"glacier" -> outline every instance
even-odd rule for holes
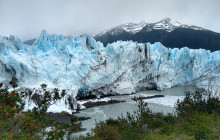
[[[130,94],[148,89],[154,89],[161,90],[180,85],[211,86],[220,86],[220,51],[211,52],[203,49],[194,50],[186,47],[180,49],[176,48],[172,49],[168,48],[157,42],[153,44],[147,43],[139,43],[131,41],[118,41],[105,46],[100,42],[98,42],[90,36],[85,34],[78,37],[48,34],[44,29],[33,45],[26,45],[17,37],[13,36],[7,37],[0,37],[0,82],[6,84],[12,80],[18,83],[19,87],[35,88],[45,82],[50,88],[57,87],[63,89],[70,89],[72,97],[89,95],[126,94]]]

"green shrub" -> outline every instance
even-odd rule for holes
[[[66,137],[70,136],[74,132],[79,131],[81,124],[77,122],[77,118],[71,118],[71,124],[64,124],[60,125],[56,124],[54,120],[47,120],[46,113],[49,106],[55,103],[66,95],[66,92],[63,90],[60,95],[58,88],[50,92],[46,90],[46,85],[42,85],[42,89],[44,93],[42,96],[38,96],[35,101],[37,107],[34,107],[33,109],[26,112],[23,112],[24,107],[24,103],[21,99],[27,95],[27,93],[22,93],[18,94],[18,93],[14,91],[10,92],[6,89],[0,89],[0,139],[57,139],[63,139],[66,135]],[[51,126],[51,130],[46,131],[47,126]],[[15,89],[16,84],[11,82],[12,85]]]
[[[120,122],[119,120],[115,120],[111,118],[109,119],[108,119],[105,121],[106,125],[117,126],[119,126]]]
[[[161,126],[159,130],[159,133],[162,134],[169,135],[173,133],[174,129],[175,128],[171,125],[163,125],[165,126]]]
[[[194,136],[197,140],[202,139],[207,139],[213,134],[213,130],[211,130],[215,127],[215,123],[217,119],[214,113],[212,114],[203,113],[195,112],[191,117],[186,119],[182,121],[182,129],[187,135]]]
[[[203,90],[197,90],[197,91],[193,93],[194,92],[188,92],[187,91],[186,96],[183,101],[179,101],[178,99],[176,106],[177,115],[180,117],[186,118],[187,117],[191,117],[194,112],[199,111],[197,112],[202,112],[212,114],[210,113],[215,112],[219,114],[220,116],[220,100],[218,96],[212,96],[212,94]]]
[[[120,138],[120,133],[118,132],[118,128],[110,125],[103,124],[101,127],[95,127],[93,130],[94,134],[95,132],[94,139],[99,140],[116,140]]]

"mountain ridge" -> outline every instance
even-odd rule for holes
[[[209,30],[201,27],[200,27],[188,24],[182,24],[179,22],[170,18],[166,18],[158,22],[154,23],[147,23],[144,21],[143,21],[139,23],[130,23],[122,24],[112,28],[106,30],[94,36],[100,36],[107,32],[115,32],[112,30],[125,29],[123,30],[132,33],[136,33],[140,31],[145,27],[146,29],[146,25],[148,27],[147,30],[148,32],[153,30],[154,29],[162,29],[167,31],[170,32],[175,28],[180,27],[185,28],[189,28],[197,30]],[[130,30],[127,30],[126,28],[127,26],[130,27]],[[138,29],[137,31],[135,26],[137,26],[139,27],[139,31]]]
[[[169,18],[167,18],[155,23],[148,23],[142,22],[142,28],[137,31],[132,31],[132,27],[130,27],[130,31],[125,30],[125,28],[127,24],[124,24],[114,27],[99,34],[94,37],[97,41],[99,41],[103,42],[105,46],[109,43],[112,43],[119,40],[125,41],[129,40],[136,41],[139,43],[145,43],[149,42],[152,43],[156,42],[160,42],[164,45],[171,48],[177,48],[175,47],[181,48],[186,46],[192,49],[201,49],[199,48],[215,51],[220,49],[220,34],[204,28],[188,24],[181,24],[180,22],[173,20]],[[138,26],[138,24],[132,23],[128,24]]]

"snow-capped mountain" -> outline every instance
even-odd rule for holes
[[[106,30],[97,35],[97,36],[101,36],[106,33],[108,33],[112,35],[117,35],[124,31],[129,33],[134,34],[138,32],[144,28],[142,27],[144,27],[148,24],[146,23],[143,21],[144,22],[136,23],[131,23],[123,24],[119,26]]]
[[[201,48],[210,50],[212,51],[219,50],[220,42],[220,34],[211,31],[200,27],[188,24],[181,24],[180,22],[173,20],[169,18],[167,18],[155,23],[148,23],[142,22],[138,24],[133,23],[125,24],[112,28],[101,33],[95,36],[95,39],[104,43],[104,45],[107,45],[107,43],[111,43],[120,40],[125,41],[129,40],[136,41],[140,43],[144,43],[151,42],[149,43],[159,42],[168,47],[174,48],[177,47],[181,48],[186,46],[190,48],[197,49]]]
[[[149,89],[162,89],[185,84],[190,86],[190,84],[200,86],[212,85],[219,86],[220,80],[220,51],[212,52],[203,49],[195,50],[184,47],[180,49],[176,48],[172,49],[164,47],[161,43],[156,43],[152,44],[148,43],[138,43],[131,41],[120,41],[107,45],[105,48],[102,43],[97,41],[88,35],[84,35],[77,37],[72,37],[70,36],[65,38],[61,35],[49,35],[46,31],[42,31],[41,35],[31,46],[23,44],[19,38],[11,36],[12,37],[0,37],[0,82],[7,83],[12,80],[17,82],[20,87],[33,87],[38,86],[43,83],[45,83],[51,87],[57,87],[61,88],[74,89],[76,95],[80,96],[87,94],[128,94],[142,90]]]
[[[200,27],[199,27],[188,24],[187,25],[183,24],[182,24],[179,22],[170,18],[166,18],[156,23],[147,24],[145,28],[145,31],[149,32],[153,30],[164,30],[168,32],[171,32],[177,28],[183,28],[197,30],[208,30]]]
[[[120,25],[110,29],[104,31],[97,35],[96,36],[96,37],[104,35],[106,33],[108,33],[112,35],[118,35],[122,32],[124,31],[129,33],[134,34],[140,31],[145,27],[145,31],[149,32],[153,30],[164,30],[168,32],[170,32],[179,27],[192,29],[197,30],[208,30],[203,28],[191,25],[188,24],[188,25],[181,24],[181,23],[170,18],[166,18],[156,23],[146,23],[145,21],[138,23],[129,23]]]

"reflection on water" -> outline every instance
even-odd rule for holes
[[[188,91],[195,91],[195,87],[193,86],[181,86],[179,87],[175,87],[161,91],[151,90],[140,92],[133,95],[117,96],[113,96],[108,98],[119,100],[124,100],[127,102],[124,102],[116,104],[107,105],[91,108],[84,110],[83,110],[76,116],[82,116],[91,117],[91,119],[83,121],[82,122],[82,126],[83,128],[87,128],[87,131],[81,132],[75,135],[83,135],[87,133],[87,132],[91,132],[90,130],[95,127],[95,123],[101,121],[103,121],[109,118],[116,118],[121,115],[125,116],[127,112],[128,112],[132,113],[139,108],[137,108],[137,103],[131,99],[135,96],[144,95],[156,95],[160,94],[161,95],[165,95],[165,97],[159,98],[148,99],[144,100],[144,101],[148,102],[148,106],[152,111],[153,112],[161,112],[165,114],[170,113],[174,113],[176,109],[172,106],[174,105],[178,98],[184,98],[185,92]]]

